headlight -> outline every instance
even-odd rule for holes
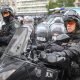
[[[7,71],[6,72],[0,73],[0,80],[6,80],[11,74],[15,72],[15,69]]]

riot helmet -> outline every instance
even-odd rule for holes
[[[12,8],[13,7],[6,6],[2,6],[1,9],[1,13],[3,16],[3,13],[9,12],[11,16],[12,15],[13,16],[15,12],[14,11]]]
[[[48,41],[48,30],[47,26],[42,26],[41,24],[37,26],[35,30],[36,38],[36,42],[39,43],[44,43]]]
[[[68,33],[73,33],[73,31],[72,32],[68,30],[70,29],[70,27],[73,27],[74,28],[74,32],[77,32],[80,29],[80,21],[78,17],[72,15],[68,15],[64,17],[64,23]],[[70,25],[68,26],[68,25]],[[75,26],[75,27],[74,27]],[[68,28],[69,27],[69,28]]]
[[[63,17],[65,25],[66,28],[66,22],[75,21],[76,23],[76,30],[78,30],[80,26],[80,22],[79,18],[80,18],[79,14],[74,10],[71,9],[65,12]]]
[[[23,20],[23,24],[29,24],[34,25],[34,18],[30,16],[24,16]]]
[[[62,34],[66,34],[66,30],[64,24],[62,23],[54,23],[54,24],[50,26],[51,38],[52,41],[55,41],[57,37],[58,36]]]
[[[69,10],[67,10],[64,14],[64,16],[72,16],[79,17],[79,15],[75,10],[71,9]]]
[[[10,17],[13,17],[14,16],[14,12],[12,8],[8,6],[2,6],[1,8],[1,12],[3,19],[5,22],[9,22],[10,21]]]

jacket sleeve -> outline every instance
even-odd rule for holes
[[[52,63],[56,62],[65,61],[67,58],[71,60],[77,60],[80,55],[80,43],[78,43],[78,44],[70,47],[66,50],[64,50],[60,52],[55,52],[46,54],[45,52],[45,56],[46,55],[44,59],[48,62]]]
[[[72,58],[76,56],[77,57],[80,56],[80,42],[77,44],[73,46],[71,46],[68,50],[65,50],[63,51],[66,55],[67,56],[69,57]],[[65,55],[64,56],[65,56]]]

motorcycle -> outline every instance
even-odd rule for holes
[[[10,42],[8,46],[4,52],[4,53],[0,60],[0,80],[3,79],[1,80],[6,80],[6,79],[11,73],[12,72],[19,68],[24,62],[25,61],[21,61],[21,53],[25,52],[27,46],[28,40],[30,36],[30,31],[29,33],[28,28],[23,28],[25,27],[21,28],[18,28],[16,31],[16,32]]]
[[[65,80],[63,79],[67,80],[65,78],[65,73],[64,75],[65,70],[61,68],[58,68],[54,63],[54,66],[48,65],[48,64],[43,62],[39,60],[39,63],[37,60],[37,63],[35,63],[36,61],[30,57],[30,59],[28,55],[28,58],[24,55],[28,53],[26,51],[28,44],[28,42],[30,38],[30,33],[28,32],[28,28],[21,28],[17,29],[15,34],[9,44],[5,51],[3,56],[1,57],[0,66],[0,80]],[[33,52],[33,50],[35,51],[33,48],[31,52]],[[35,53],[34,51],[33,56]],[[23,55],[21,54],[26,53]],[[59,41],[59,38],[58,39]]]
[[[26,62],[23,63],[22,66],[17,69],[11,76],[6,79],[9,80],[67,80],[68,79],[65,73],[65,70],[67,70],[56,66],[56,64],[53,65],[53,67],[51,63],[50,65],[47,63],[45,63],[40,60],[38,62],[38,59],[36,59],[37,58],[39,58],[39,53],[38,52],[40,51],[36,49],[38,48],[35,47],[30,51],[31,55],[30,53],[26,61]],[[59,37],[63,38],[63,37],[59,36],[58,39],[59,40]],[[36,56],[36,58],[34,56],[33,58],[33,56],[36,54]],[[38,51],[37,53],[34,51]]]

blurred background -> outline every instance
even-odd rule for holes
[[[60,7],[67,8],[79,7],[80,5],[80,0],[0,0],[0,6],[2,6],[6,4],[11,6],[15,9],[16,15],[29,15],[36,16],[34,15],[39,16],[41,16],[46,14],[50,14],[50,13],[49,9],[60,8]]]
[[[16,14],[16,16],[21,16],[22,17],[27,15],[28,16],[32,16],[36,22],[36,23],[39,22],[43,21],[45,18],[46,17],[53,14],[54,12],[58,12],[62,11],[63,14],[66,10],[70,9],[74,9],[80,16],[80,0],[0,0],[0,7],[6,5],[7,5],[11,6],[14,10]]]

